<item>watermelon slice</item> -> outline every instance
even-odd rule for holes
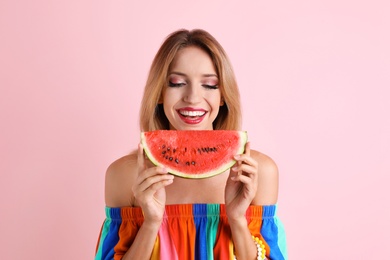
[[[195,130],[187,131],[165,130],[155,130],[157,131],[141,132],[141,142],[147,156],[155,165],[164,167],[172,174],[182,177],[195,179],[211,177],[224,172],[235,164],[234,155],[243,153],[247,139],[247,133],[244,131],[222,130]]]

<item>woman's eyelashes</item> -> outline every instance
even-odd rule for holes
[[[207,84],[203,84],[202,86],[208,89],[218,89],[218,84],[212,85]]]
[[[168,85],[171,87],[180,87],[186,85],[184,84],[186,83],[182,82],[175,83],[171,81],[170,80]]]
[[[187,84],[184,82],[175,82],[169,81],[168,86],[171,87],[181,87],[185,85]],[[218,84],[202,84],[203,87],[207,89],[218,89]]]

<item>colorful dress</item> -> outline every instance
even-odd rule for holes
[[[153,260],[225,260],[234,260],[234,248],[224,204],[181,204],[179,205],[166,205],[165,215],[157,236],[151,258]],[[95,260],[121,259],[133,242],[143,221],[142,208],[136,207],[106,208],[106,218],[102,227],[97,246]],[[267,206],[249,206],[246,215],[248,222],[248,227],[252,235],[260,238],[265,246],[266,255],[269,259],[282,260],[287,259],[284,229],[276,214],[276,205]]]

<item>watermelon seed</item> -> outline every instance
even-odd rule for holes
[[[165,147],[165,145],[162,145],[163,150]]]
[[[170,147],[169,148],[168,146],[167,151],[170,151]]]
[[[165,154],[166,152],[167,151],[162,151],[162,154]]]
[[[186,162],[186,165],[189,166],[191,164],[188,162]]]
[[[187,148],[185,146],[184,151],[187,152]]]
[[[190,163],[193,165],[195,165],[195,162],[193,161]]]
[[[165,159],[168,159],[170,157],[166,156]]]
[[[175,161],[178,165],[179,161],[178,158],[177,160],[176,158]]]
[[[176,149],[173,149],[173,153],[177,152],[176,151]]]
[[[171,157],[169,157],[169,160],[172,161],[174,159]]]

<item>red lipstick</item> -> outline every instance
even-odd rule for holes
[[[177,112],[179,116],[182,120],[184,122],[187,124],[198,124],[203,121],[205,114],[206,116],[207,111],[201,108],[185,107],[177,110]]]

